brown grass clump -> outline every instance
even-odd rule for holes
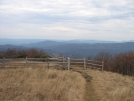
[[[84,91],[86,82],[84,78],[78,73],[75,72],[58,70],[41,68],[19,68],[15,69],[15,68],[9,68],[5,69],[0,69],[0,101],[83,101]]]
[[[104,72],[96,70],[89,69],[85,72],[88,72],[86,73],[92,77],[93,88],[94,88],[96,93],[101,99],[101,101],[134,101],[134,77],[125,76],[115,73],[108,72],[104,71]]]

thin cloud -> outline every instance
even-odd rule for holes
[[[16,0],[1,0],[0,3],[0,31],[1,37],[12,38],[12,36],[14,36],[13,38],[25,38],[29,37],[30,38],[34,38],[34,36],[36,36],[35,38],[43,38],[41,37],[49,38],[54,37],[60,39],[71,39],[69,38],[75,39],[79,38],[88,39],[86,38],[93,39],[98,39],[105,40],[105,36],[111,36],[107,39],[112,40],[132,40],[134,36],[134,22],[134,5],[133,7],[134,1],[132,0],[111,0],[113,1],[105,0],[61,0],[27,0],[20,1]],[[125,37],[118,37],[120,36],[124,35],[123,36]],[[131,35],[131,37],[127,36]]]

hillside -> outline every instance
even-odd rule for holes
[[[44,42],[34,43],[23,45],[24,47],[37,48],[38,48],[46,50],[46,52],[49,52],[50,55],[54,53],[53,52],[58,54],[63,55],[67,57],[83,58],[87,58],[88,56],[92,57],[97,56],[95,55],[101,52],[107,52],[114,55],[119,53],[121,52],[134,51],[134,42],[118,43],[102,43],[104,42],[100,43],[93,43],[95,44],[87,43],[76,43],[72,41],[69,43],[65,42],[49,41],[42,41]],[[50,49],[51,50],[53,51],[51,53]],[[47,51],[48,49],[49,51]]]
[[[40,42],[45,40],[41,39],[12,39],[4,38],[0,38],[0,45],[12,44],[13,45],[19,45],[24,44],[35,43]]]
[[[88,56],[93,57],[97,56],[95,55],[101,52],[105,52],[109,53],[113,55],[123,52],[132,51],[134,51],[134,42],[118,43],[96,43],[92,44],[86,43],[72,43],[52,41],[42,41],[42,42],[27,44],[22,44],[21,46],[9,45],[0,45],[0,50],[5,50],[9,48],[15,48],[20,49],[33,48],[42,49],[50,55],[55,57],[56,56],[63,56],[63,55],[67,57],[83,58],[87,58]]]
[[[82,68],[74,67],[72,67],[71,71],[59,70],[54,69],[36,68],[32,68],[28,67],[30,68],[8,68],[4,69],[0,68],[0,101],[30,101],[133,101],[134,97],[134,77],[124,76],[121,75],[116,73],[97,71],[99,70],[94,70],[89,68],[86,70],[82,70]]]
[[[133,101],[134,97],[134,77],[120,75],[120,74],[110,72],[95,70],[94,68],[94,70],[89,68],[86,70],[82,70],[79,68],[75,68],[77,67],[73,68],[73,71],[76,71],[80,73],[85,79],[87,81],[86,85],[86,89],[85,93],[86,91],[85,101]]]
[[[8,49],[12,49],[21,50],[29,49],[26,47],[20,46],[10,45],[12,44],[9,44],[5,45],[0,45],[0,51],[4,51]]]
[[[55,42],[70,43],[91,43],[89,44],[98,43],[117,43],[114,41],[110,41],[96,40],[79,40],[81,39],[73,40],[54,40],[40,39],[12,39],[4,38],[0,38],[0,45],[4,45],[8,44],[17,45],[27,44],[36,43],[41,43],[39,42],[43,43],[41,42],[47,41],[49,45],[49,41],[51,44],[51,42]]]
[[[59,70],[50,69],[40,68],[16,68],[18,69],[13,68],[1,69],[0,67],[0,101],[83,101],[84,92],[85,86],[85,81],[80,74],[75,72],[71,72]],[[81,83],[79,82],[80,80],[81,82]]]

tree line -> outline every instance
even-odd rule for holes
[[[96,55],[97,56],[93,59],[99,61],[104,61],[104,70],[109,71],[116,72],[121,74],[126,75],[134,76],[134,52],[132,51],[127,51],[129,52],[125,52],[117,54],[114,56],[113,57],[110,53],[102,52]]]
[[[8,49],[5,51],[0,51],[0,56],[1,60],[3,57],[8,58],[27,58],[25,57],[32,58],[46,58],[51,57],[42,50],[40,50],[32,48],[32,49],[21,50],[13,49]]]

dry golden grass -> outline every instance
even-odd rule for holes
[[[93,87],[96,93],[100,98],[101,100],[99,101],[134,101],[134,77],[124,76],[116,73],[106,72],[107,71],[102,72],[98,70],[95,70],[89,69],[85,71],[88,75],[92,77],[92,80],[91,81],[93,85]]]
[[[116,73],[106,72],[107,71],[102,72],[98,70],[92,69],[82,70],[82,68],[75,67],[77,68],[75,69],[82,72],[78,73],[73,71],[67,71],[52,69],[41,68],[42,66],[47,67],[47,65],[39,65],[35,64],[37,65],[29,65],[28,64],[29,68],[10,68],[0,69],[0,101],[85,101],[83,100],[90,101],[134,101],[134,77],[124,76]],[[32,68],[30,67],[35,67],[37,66],[40,68]],[[91,99],[93,100],[87,100],[87,98]],[[89,77],[89,83],[87,80]],[[87,90],[85,90],[85,87],[87,87]],[[93,96],[95,97],[90,97]]]
[[[83,101],[84,98],[83,98],[85,90],[85,86],[86,82],[84,78],[78,73],[70,71],[56,70],[52,69],[38,68],[8,68],[6,69],[0,69],[0,101]]]

